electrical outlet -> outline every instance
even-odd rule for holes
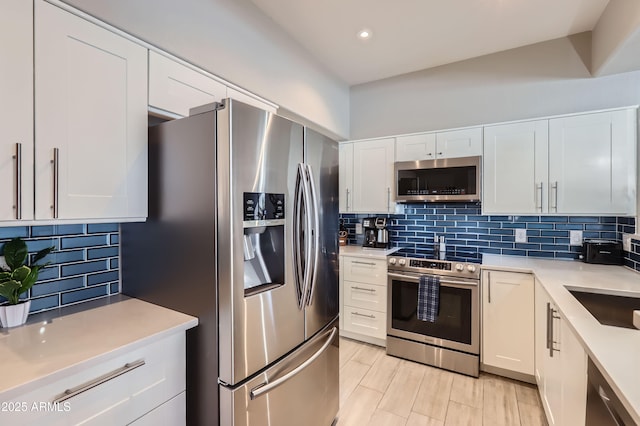
[[[570,245],[574,246],[578,246],[582,245],[583,233],[581,230],[571,230],[570,233]]]
[[[525,229],[517,228],[519,229],[515,229],[515,242],[518,243],[526,243],[527,241],[526,229]]]
[[[362,234],[363,232],[362,224],[360,223],[356,223],[355,228],[355,233],[358,234]]]
[[[622,236],[623,246],[623,250],[629,252],[631,252],[631,240],[634,236],[634,234],[623,234]]]

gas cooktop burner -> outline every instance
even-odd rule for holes
[[[480,269],[477,264],[442,260],[415,258],[410,258],[390,256],[388,259],[388,269],[398,271],[406,271],[425,274],[439,274],[454,275],[458,276],[478,279],[480,274]]]

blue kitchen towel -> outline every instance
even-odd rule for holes
[[[438,276],[422,275],[420,278],[418,290],[417,317],[419,320],[431,322],[435,322],[436,318],[438,314],[439,306],[440,279]]]

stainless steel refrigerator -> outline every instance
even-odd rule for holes
[[[149,128],[149,220],[145,223],[121,225],[122,277],[123,293],[199,317],[199,326],[187,333],[187,424],[192,425],[331,425],[337,415],[339,398],[338,379],[338,143],[293,121],[230,99],[219,104],[198,108],[188,117]]]

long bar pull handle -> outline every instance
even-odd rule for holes
[[[352,289],[356,290],[365,291],[369,292],[374,293],[377,291],[374,289],[365,288],[357,286],[351,286]]]
[[[354,311],[350,314],[362,317],[370,318],[374,319],[376,318],[375,315],[371,315],[363,314]]]
[[[319,208],[317,190],[311,166],[307,165],[306,167],[307,171],[307,177],[310,189],[311,200],[312,202],[309,210],[313,210],[312,213],[313,228],[312,229],[314,250],[313,251],[313,265],[311,269],[312,270],[311,283],[309,288],[307,305],[311,305],[313,298],[313,294],[316,282],[317,282],[318,269],[320,253],[320,227]]]
[[[534,197],[535,209],[540,211],[541,213],[542,211],[543,184],[541,181],[538,185],[538,183],[534,183],[535,187],[534,193]]]
[[[488,302],[490,305],[491,301],[491,271],[487,272],[488,290]]]
[[[17,220],[22,219],[22,143],[16,143],[16,153],[14,157],[16,161],[15,174],[15,186],[16,184],[15,193],[15,207],[16,211],[15,215]]]
[[[348,188],[346,190],[346,211],[349,211],[350,207],[349,206],[349,198],[350,192]]]
[[[554,343],[558,343],[554,341],[554,331],[553,320],[556,319],[560,319],[560,317],[555,315],[555,311],[554,309],[550,307],[549,314],[550,327],[549,344],[549,351],[550,357],[553,357],[553,352],[560,352],[560,350],[554,348]]]
[[[552,183],[550,183],[549,196],[551,201],[551,193],[553,189],[553,196],[554,204],[550,205],[550,209],[554,209],[554,213],[558,211],[557,201],[558,203],[558,183],[559,182],[555,181]]]
[[[250,391],[250,398],[253,400],[281,385],[304,370],[326,351],[331,344],[337,333],[337,327],[333,327],[331,331],[326,333],[330,335],[329,337],[318,351],[300,365],[283,376],[269,383],[265,382],[257,386]]]
[[[59,218],[59,148],[54,148],[53,153],[53,206],[52,205],[53,213],[53,218]]]
[[[353,261],[350,262],[353,264],[359,264],[364,265],[375,266],[376,264],[372,262]]]
[[[547,308],[546,317],[546,349],[549,349],[551,345],[551,328],[552,324],[551,321],[551,310],[550,303],[545,304]]]
[[[144,358],[130,363],[127,363],[122,367],[115,370],[76,387],[65,390],[62,394],[58,395],[52,402],[55,404],[65,401],[111,380],[146,364],[145,363]]]

